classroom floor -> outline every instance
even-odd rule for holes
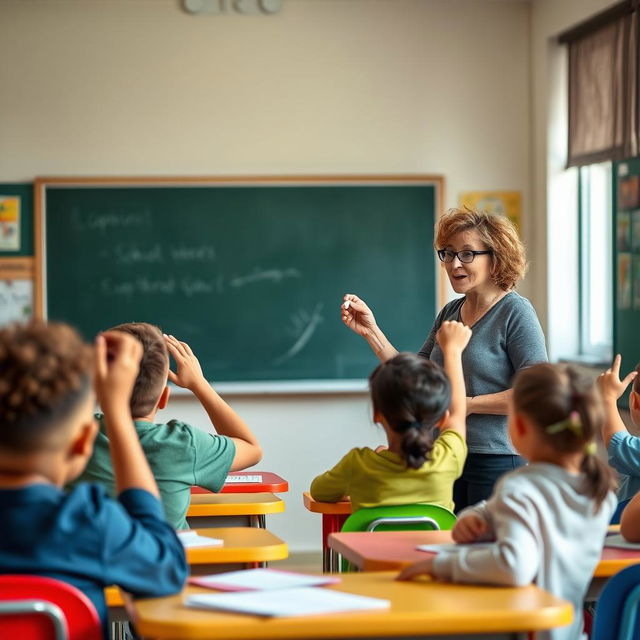
[[[270,568],[279,569],[290,571],[311,572],[322,572],[322,553],[319,551],[315,552],[294,552],[287,558],[276,562],[270,563]]]

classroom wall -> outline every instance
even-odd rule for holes
[[[447,206],[455,205],[460,190],[511,189],[523,191],[525,208],[524,232],[532,258],[531,274],[521,290],[539,302],[540,296],[530,286],[539,270],[531,213],[531,163],[530,4],[515,0],[283,0],[284,10],[277,16],[190,16],[183,12],[177,0],[1,0],[0,85],[8,90],[0,105],[0,181],[32,179],[36,175],[157,175],[401,173],[436,173],[446,176]],[[288,541],[293,550],[320,548],[320,520],[302,509],[300,494],[315,474],[331,465],[351,446],[381,443],[380,434],[372,424],[366,395],[232,397],[228,399],[251,424],[264,444],[263,469],[276,471],[291,481],[286,514],[270,518],[269,527]],[[178,397],[167,412],[206,428],[207,418],[192,400]],[[431,319],[424,318],[425,335]]]

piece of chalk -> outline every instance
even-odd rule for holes
[[[350,301],[346,301],[343,306],[345,310],[349,308],[350,304]]]

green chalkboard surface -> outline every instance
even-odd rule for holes
[[[432,243],[439,181],[425,181],[382,181],[348,184],[174,184],[43,184],[42,230],[44,310],[48,319],[69,321],[90,338],[102,329],[126,321],[147,321],[190,343],[210,381],[335,380],[365,378],[377,362],[365,342],[342,325],[338,312],[343,293],[354,292],[367,300],[391,341],[400,350],[418,350],[435,317],[436,285],[435,264]]]

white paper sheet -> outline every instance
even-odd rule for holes
[[[494,543],[490,542],[479,542],[481,543],[464,544],[448,543],[419,545],[415,548],[418,550],[433,553],[452,553],[464,548],[482,549],[491,547]]]
[[[635,550],[640,551],[640,543],[634,543],[626,541],[621,534],[613,534],[605,537],[604,548],[616,548],[630,550]]]
[[[289,589],[299,587],[321,586],[340,582],[340,578],[332,576],[319,576],[269,569],[253,569],[228,572],[190,578],[190,583],[209,588],[225,591],[249,591],[283,589]]]
[[[218,546],[222,546],[225,542],[221,539],[201,536],[194,531],[188,530],[190,531],[180,531],[177,535],[185,548],[205,547]]]
[[[190,607],[228,611],[272,617],[285,617],[383,609],[390,608],[390,601],[362,596],[321,588],[308,587],[308,588],[281,589],[269,591],[214,594],[200,594],[187,596],[184,603]]]

